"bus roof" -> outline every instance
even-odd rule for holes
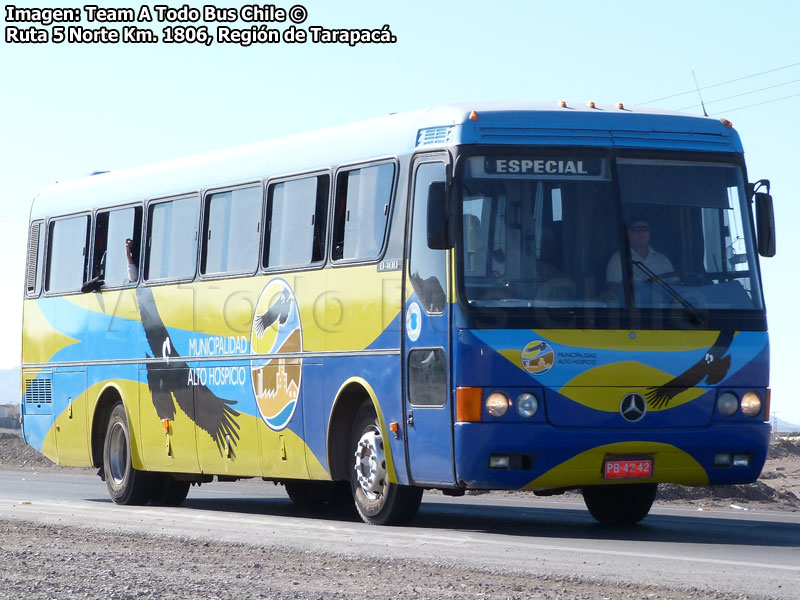
[[[584,105],[475,103],[432,107],[218,151],[95,175],[49,186],[35,198],[31,210],[31,220],[157,197],[162,197],[259,180],[266,177],[306,172],[354,162],[464,144],[492,144],[642,148],[742,153],[741,145],[736,131],[716,119],[662,111],[599,105],[593,108]]]

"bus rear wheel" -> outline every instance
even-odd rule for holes
[[[593,486],[582,489],[584,501],[590,513],[599,523],[609,525],[630,525],[638,523],[646,517],[650,510],[657,493],[657,484],[624,484],[622,485]]]
[[[145,504],[152,498],[154,479],[152,474],[144,471],[140,471],[132,467],[130,435],[125,410],[122,402],[117,402],[112,409],[108,421],[103,448],[103,462],[104,476],[111,499],[117,504],[130,505],[138,505]]]
[[[396,525],[408,523],[417,513],[421,500],[423,489],[411,486],[403,486],[389,482],[384,446],[384,439],[378,423],[377,417],[371,403],[365,402],[356,414],[352,431],[350,447],[352,452],[351,457],[350,480],[355,506],[362,520],[369,524],[382,525]]]

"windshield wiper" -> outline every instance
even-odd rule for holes
[[[702,313],[687,300],[659,275],[654,272],[641,261],[631,261],[633,265],[639,268],[647,277],[646,281],[656,283],[659,288],[681,304],[693,318],[697,322],[706,326],[706,320]]]

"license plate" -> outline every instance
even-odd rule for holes
[[[604,463],[604,477],[607,479],[646,479],[652,477],[652,459],[634,459],[630,460],[606,460]]]

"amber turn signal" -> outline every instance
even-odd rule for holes
[[[482,388],[474,387],[458,387],[456,391],[456,420],[459,422],[480,422],[482,411]]]

